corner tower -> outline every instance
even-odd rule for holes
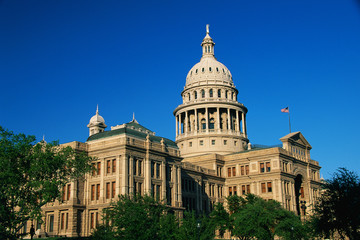
[[[247,149],[247,143],[246,118],[247,108],[236,100],[238,92],[233,82],[232,75],[225,65],[216,60],[214,53],[214,46],[215,44],[209,34],[209,25],[206,26],[206,35],[202,42],[202,57],[199,63],[195,64],[190,70],[186,79],[186,84],[181,94],[183,103],[174,110],[174,114],[176,119],[176,142],[180,150],[182,157],[188,157],[210,153],[227,154],[241,151]]]
[[[89,129],[89,136],[91,136],[98,133],[104,132],[104,131],[107,126],[103,117],[99,115],[98,107],[97,105],[96,113],[90,120],[88,125],[87,126]]]

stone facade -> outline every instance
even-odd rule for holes
[[[281,139],[282,145],[272,147],[249,144],[246,123],[247,108],[237,101],[238,91],[235,86],[230,71],[221,63],[217,61],[214,55],[214,43],[207,28],[206,35],[202,43],[203,55],[200,61],[188,73],[184,89],[181,94],[183,101],[174,111],[176,122],[176,142],[156,136],[155,133],[141,125],[134,118],[131,122],[113,127],[107,132],[104,119],[99,115],[98,108],[88,125],[90,135],[85,143],[73,142],[64,145],[86,152],[97,159],[93,164],[95,171],[86,175],[85,179],[69,183],[64,187],[62,200],[47,204],[44,208],[44,224],[35,224],[38,233],[44,236],[88,236],[102,220],[101,212],[112,202],[117,200],[119,194],[127,194],[138,193],[151,195],[163,201],[173,208],[175,213],[181,216],[184,210],[194,210],[198,212],[209,213],[216,202],[223,202],[228,195],[244,195],[251,192],[263,198],[277,200],[287,209],[304,216],[304,206],[309,210],[311,205],[320,194],[320,165],[310,157],[311,146],[300,132],[291,133]]]

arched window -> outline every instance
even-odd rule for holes
[[[213,89],[210,89],[209,92],[210,97],[213,97]]]
[[[206,121],[203,117],[203,119],[201,119],[201,128],[202,130],[206,130]]]
[[[228,96],[228,90],[226,90],[225,93],[225,97],[227,100]]]
[[[204,70],[206,69],[202,68],[202,72],[206,71]]]
[[[209,69],[210,73],[212,70],[212,68],[210,66]]]
[[[211,118],[209,121],[209,129],[214,129],[214,125],[215,123],[214,118]]]
[[[188,94],[188,100],[190,101],[191,100],[191,96],[189,92]]]
[[[201,93],[202,98],[205,98],[205,92],[202,88]]]
[[[234,100],[234,93],[232,91],[231,96],[231,100]]]
[[[196,69],[195,73],[198,73],[198,69]]]
[[[197,91],[195,91],[194,94],[194,98],[197,99]]]
[[[222,90],[218,89],[218,96],[220,99],[221,95],[221,91]]]

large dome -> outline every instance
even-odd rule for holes
[[[186,79],[186,87],[190,87],[194,85],[199,85],[203,82],[208,84],[212,82],[215,83],[220,84],[222,83],[226,85],[233,85],[232,77],[231,73],[225,65],[220,62],[216,60],[214,56],[207,56],[201,58],[200,62],[194,65],[189,72]]]
[[[232,80],[232,76],[230,72],[226,66],[218,61],[216,59],[214,55],[214,44],[213,39],[209,35],[209,30],[207,24],[207,30],[206,35],[201,44],[203,52],[202,57],[199,63],[195,64],[188,73],[186,80],[186,84],[185,88],[206,84],[206,85],[211,84],[217,84],[235,86]]]

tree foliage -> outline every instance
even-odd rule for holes
[[[306,239],[306,228],[295,214],[282,208],[279,202],[272,200],[265,200],[252,194],[248,194],[245,198],[238,196],[231,196],[227,197],[228,217],[219,205],[211,215],[219,229],[224,229],[225,225],[232,234],[242,240],[255,239],[264,239],[262,240],[272,239],[276,236],[282,239]]]
[[[47,203],[53,201],[61,195],[61,187],[71,180],[80,178],[87,171],[91,169],[90,161],[92,159],[82,152],[77,152],[73,149],[69,147],[62,148],[56,143],[35,143],[35,137],[22,134],[14,134],[13,132],[3,129],[0,125],[0,227],[0,239],[15,239],[19,230],[28,219],[36,219],[40,220],[41,214],[41,207]]]
[[[115,239],[136,239],[140,240],[155,239],[175,239],[175,234],[178,228],[178,227],[175,217],[169,213],[169,208],[165,205],[149,196],[133,195],[135,196],[123,195],[119,195],[119,200],[111,204],[111,207],[104,211],[104,220],[110,227],[114,233]]]
[[[360,239],[360,180],[357,174],[344,168],[339,168],[332,178],[326,181],[323,186],[323,194],[317,202],[311,222],[316,234],[326,238],[334,236],[335,233],[343,240],[346,236],[350,239]]]
[[[185,212],[183,219],[177,219],[170,207],[155,199],[149,196],[134,195],[119,195],[119,199],[112,203],[110,207],[104,210],[103,219],[104,225],[97,227],[92,236],[95,239],[123,239],[150,240],[154,239],[163,240],[189,240],[193,239],[210,240],[215,237],[213,224],[208,216],[198,216],[193,212]]]
[[[197,216],[195,212],[194,211],[192,212],[185,212],[179,230],[179,232],[176,239],[181,240],[210,240],[214,239],[215,235],[215,226],[212,221],[208,216],[204,215]]]

